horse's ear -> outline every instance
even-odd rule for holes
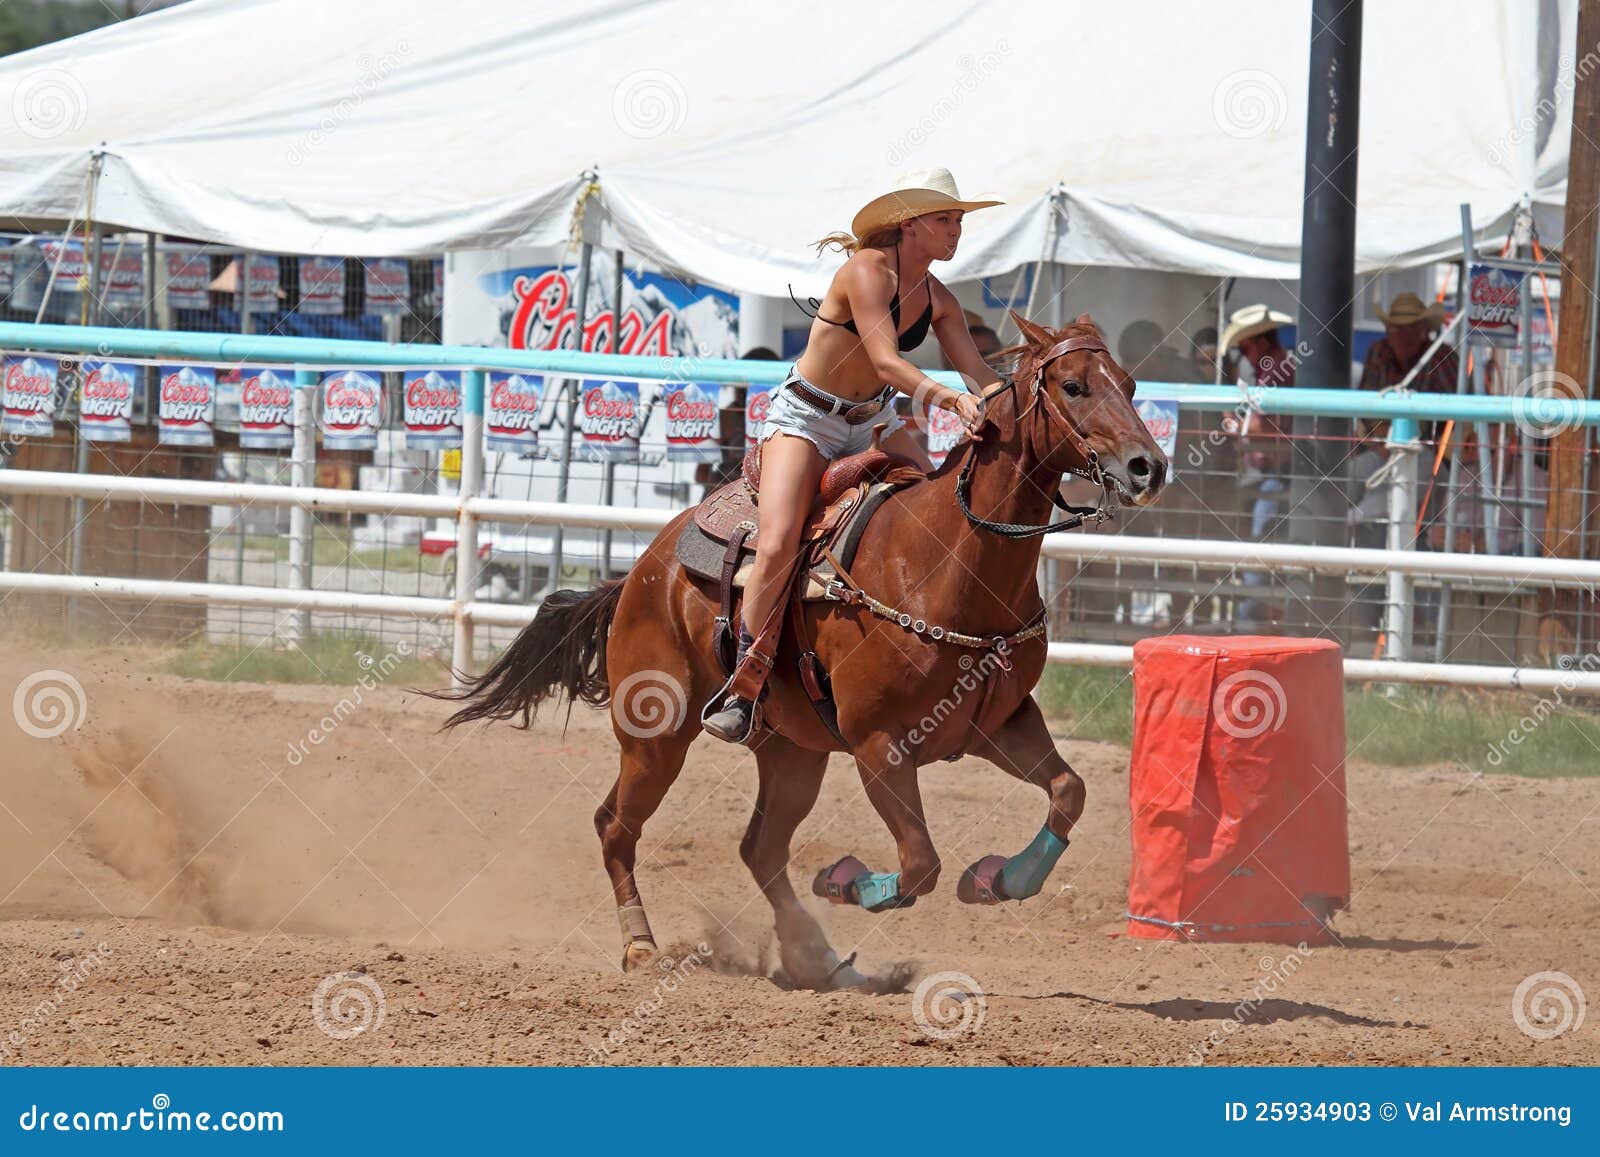
[[[1074,324],[1094,325],[1094,324],[1090,315],[1086,312],[1078,316]]]
[[[1015,310],[1010,310],[1010,315],[1017,326],[1020,333],[1027,342],[1037,345],[1048,344],[1050,339],[1050,331],[1028,320]]]

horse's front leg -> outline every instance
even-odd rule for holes
[[[853,751],[867,796],[896,841],[900,871],[893,873],[875,873],[851,855],[818,873],[813,886],[814,892],[836,903],[858,905],[874,913],[912,905],[916,897],[934,890],[941,866],[926,825],[914,761],[903,757],[904,743],[894,743],[889,736],[878,734]]]
[[[1005,900],[1021,900],[1037,895],[1068,844],[1069,834],[1084,809],[1085,783],[1058,752],[1036,701],[1030,694],[999,729],[975,743],[971,752],[991,761],[1011,775],[1042,788],[1049,795],[1050,808],[1045,825],[1025,849],[1013,857],[987,856],[965,869],[956,891],[963,902],[995,904]]]

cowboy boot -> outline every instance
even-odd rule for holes
[[[720,709],[702,718],[702,727],[710,734],[719,739],[733,743],[742,743],[749,737],[752,727],[755,704],[750,700],[729,694]],[[737,652],[734,668],[738,669],[755,640],[741,621]]]

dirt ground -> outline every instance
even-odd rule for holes
[[[0,715],[0,1062],[18,1064],[1119,1064],[1600,1064],[1600,1016],[1546,1041],[1519,1030],[1511,1002],[1524,977],[1555,970],[1600,993],[1600,779],[1549,781],[1474,776],[1459,768],[1382,769],[1353,758],[1349,768],[1354,899],[1336,923],[1344,943],[1302,955],[1279,945],[1199,945],[1128,939],[1123,913],[1129,865],[1127,751],[1058,737],[1090,786],[1088,810],[1045,894],[1021,905],[974,909],[954,899],[958,868],[985,854],[1020,850],[1044,818],[1043,798],[975,759],[924,770],[923,797],[947,869],[938,892],[911,909],[877,916],[813,902],[836,947],[899,990],[877,994],[793,990],[777,975],[768,909],[736,854],[756,786],[751,756],[703,738],[641,845],[640,883],[666,957],[652,973],[620,973],[621,943],[590,817],[615,775],[616,749],[605,715],[578,708],[564,737],[556,714],[530,734],[503,727],[437,735],[444,708],[398,689],[203,684],[161,674],[140,651],[47,652],[0,647],[0,698],[45,687],[37,672],[64,668],[84,690],[56,701],[80,727],[40,738]],[[797,838],[795,880],[848,852],[887,869],[894,850],[848,762],[837,756],[820,804]],[[35,733],[61,725],[59,715],[26,718]],[[1560,1004],[1535,1000],[1533,1028]]]

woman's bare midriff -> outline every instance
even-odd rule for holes
[[[865,401],[879,393],[884,385],[858,337],[839,327],[813,321],[806,350],[796,364],[800,374],[814,386],[838,397],[854,401]]]

